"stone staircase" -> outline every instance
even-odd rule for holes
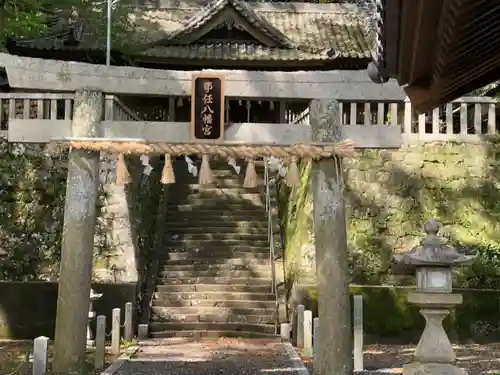
[[[184,160],[175,160],[174,167],[177,182],[170,187],[165,231],[168,238],[160,263],[155,292],[153,297],[150,329],[151,337],[253,337],[274,336],[277,310],[276,299],[271,287],[272,276],[267,231],[267,217],[263,188],[249,189],[242,187],[244,167],[239,177],[225,162],[210,162],[216,183],[209,187],[200,187],[196,179],[188,174]],[[263,166],[257,172],[263,177]]]

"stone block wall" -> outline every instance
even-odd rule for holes
[[[446,142],[404,145],[400,150],[361,150],[356,157],[346,161],[345,177],[349,227],[348,235],[352,281],[361,284],[395,283],[391,274],[390,263],[393,251],[405,251],[416,245],[423,235],[422,226],[427,219],[434,218],[444,223],[444,234],[453,242],[463,247],[479,250],[480,257],[474,266],[456,272],[456,282],[465,287],[497,287],[494,276],[487,279],[484,275],[495,276],[499,273],[494,259],[490,263],[486,258],[493,253],[500,253],[500,185],[500,146],[495,142],[487,142],[480,144],[464,144]],[[314,284],[314,243],[311,192],[309,188],[310,165],[302,164],[302,186],[292,192],[281,185],[280,197],[282,224],[285,240],[286,274],[300,283]]]

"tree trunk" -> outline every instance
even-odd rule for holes
[[[318,359],[315,363],[314,375],[352,375],[353,367],[352,351],[353,347],[350,312],[350,301],[348,285],[348,269],[347,236],[345,205],[342,186],[342,166],[340,157],[312,162],[312,185],[314,201],[314,222],[316,259],[318,310],[320,325],[319,332]],[[313,141],[318,142],[341,141],[341,127],[338,101],[313,100],[311,104],[310,113]]]
[[[58,294],[53,369],[55,373],[67,373],[75,370],[79,370],[83,367],[86,349],[86,338],[92,271],[93,248],[96,218],[96,205],[98,196],[99,176],[99,152],[92,152],[81,150],[71,150],[69,154],[67,186],[66,194]],[[103,112],[103,93],[83,90],[76,93],[74,104],[74,113],[72,127],[72,135],[76,137],[86,137],[93,136],[98,133],[98,128]]]

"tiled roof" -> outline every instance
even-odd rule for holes
[[[325,60],[341,58],[371,59],[371,39],[367,24],[367,14],[354,4],[346,3],[321,4],[301,3],[252,3],[239,0],[218,0],[202,3],[203,0],[186,0],[182,2],[175,0],[161,0],[161,8],[150,8],[136,9],[128,15],[137,30],[135,37],[139,36],[139,55],[172,58],[238,60]],[[246,22],[244,28],[253,35],[261,36],[259,44],[233,40],[212,42],[193,40],[193,35],[202,35],[222,22],[227,13],[234,18],[233,23]],[[31,41],[32,47],[46,49],[66,49],[63,41],[54,38],[49,40],[38,39]],[[103,40],[97,41],[87,35],[76,48],[100,49],[106,45]]]

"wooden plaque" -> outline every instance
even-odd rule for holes
[[[224,77],[220,75],[202,74],[193,75],[192,82],[191,105],[191,137],[196,140],[205,141],[222,141],[224,137]]]

